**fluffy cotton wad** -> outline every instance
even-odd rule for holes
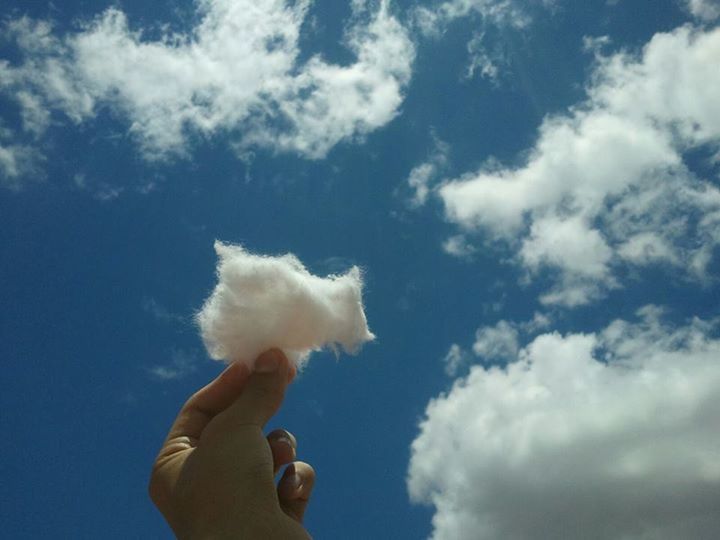
[[[217,268],[218,284],[196,317],[209,355],[214,359],[228,362],[241,361],[252,367],[254,360],[263,352],[272,348],[281,348],[290,360],[301,366],[313,352],[329,346],[334,352],[340,348],[349,353],[355,353],[361,345],[375,337],[369,330],[362,303],[362,278],[359,268],[353,267],[344,275],[333,275],[323,278],[312,275],[294,255],[289,254],[279,257],[257,256],[246,251],[242,247],[216,242],[215,249],[219,259]]]

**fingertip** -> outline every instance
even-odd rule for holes
[[[287,467],[278,485],[278,497],[283,510],[291,517],[301,523],[315,483],[315,471],[311,466],[303,462],[294,462]]]
[[[269,374],[288,369],[288,360],[285,354],[280,349],[274,348],[261,354],[256,360],[254,366],[254,372],[260,374]]]
[[[307,500],[314,485],[315,477],[315,472],[313,468],[306,463],[298,461],[290,464],[286,469],[278,485],[278,491],[280,499],[288,501],[301,499]]]
[[[297,449],[297,440],[293,434],[283,429],[276,429],[271,432],[267,435],[267,439],[271,442],[280,442],[288,445],[295,450]]]
[[[240,397],[233,406],[231,414],[237,423],[252,423],[262,427],[277,412],[283,400],[288,382],[289,361],[280,349],[272,349],[260,355],[255,361],[252,371],[249,375]]]
[[[273,458],[274,474],[277,474],[282,466],[289,464],[295,460],[297,451],[297,443],[295,437],[286,430],[278,429],[268,434],[267,438]]]
[[[229,364],[220,375],[219,378],[232,379],[238,379],[245,380],[249,375],[249,369],[246,363],[240,360],[236,360]]]

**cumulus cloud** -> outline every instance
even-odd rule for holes
[[[531,539],[582,538],[592,540],[673,540],[679,538],[711,539],[720,536],[720,515],[717,511],[720,487],[720,341],[717,337],[719,324],[694,320],[681,328],[663,323],[660,310],[651,307],[640,311],[638,322],[616,321],[600,333],[560,335],[552,332],[536,337],[508,366],[487,368],[475,366],[446,393],[430,402],[413,447],[407,484],[413,501],[434,505],[433,538],[437,540],[464,538],[521,540]]]
[[[720,1],[716,0],[684,0],[687,9],[693,16],[706,21],[712,21],[720,17]]]
[[[519,337],[517,329],[510,323],[504,320],[499,322],[493,327],[481,327],[476,333],[475,343],[473,345],[473,352],[484,360],[489,361],[499,360],[504,361],[514,358],[517,354],[519,349]]]
[[[536,312],[531,320],[521,323],[515,323],[503,320],[492,326],[484,326],[477,329],[475,336],[475,341],[471,348],[472,355],[459,344],[452,344],[446,355],[442,359],[446,374],[450,377],[457,377],[464,368],[472,363],[473,355],[486,365],[494,363],[511,361],[515,359],[520,349],[521,338],[525,340],[551,325],[551,320],[549,316]]]
[[[330,64],[318,55],[300,63],[299,39],[310,4],[310,0],[197,0],[200,23],[188,34],[164,33],[159,40],[146,39],[143,31],[131,29],[126,14],[115,7],[107,10],[76,33],[57,36],[50,23],[22,18],[10,21],[5,32],[15,40],[24,58],[20,64],[0,63],[0,89],[15,99],[20,107],[25,131],[40,135],[49,123],[50,113],[60,112],[76,124],[94,118],[103,107],[108,107],[125,120],[146,156],[152,159],[187,153],[192,137],[229,136],[240,153],[254,145],[281,152],[293,152],[312,159],[324,157],[338,142],[358,139],[393,120],[403,100],[403,90],[409,81],[415,51],[405,29],[390,12],[389,0],[382,0],[374,13],[358,3],[346,36],[346,44],[357,60],[349,65]]]
[[[216,242],[215,247],[219,260],[217,272],[218,284],[196,318],[209,354],[215,360],[252,362],[263,352],[272,348],[280,348],[299,365],[305,362],[312,352],[327,346],[335,350],[339,347],[352,354],[364,343],[375,338],[368,328],[362,304],[362,280],[359,268],[353,267],[346,274],[321,278],[310,274],[295,256],[269,257],[250,254],[241,247]]]
[[[531,276],[550,268],[558,275],[556,285],[541,298],[545,303],[572,306],[586,304],[603,296],[607,290],[621,285],[617,278],[617,268],[663,263],[689,269],[691,277],[705,279],[709,263],[720,240],[720,191],[713,183],[703,180],[690,170],[684,157],[691,151],[701,149],[717,150],[720,139],[720,104],[713,89],[720,88],[720,72],[717,68],[720,55],[720,29],[703,30],[687,26],[654,36],[639,56],[624,52],[600,58],[587,89],[588,99],[566,114],[546,118],[541,127],[537,141],[524,164],[518,168],[491,166],[446,182],[437,190],[444,203],[447,218],[468,233],[480,233],[507,244]]]

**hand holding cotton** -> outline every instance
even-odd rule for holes
[[[353,267],[345,275],[322,278],[312,275],[295,256],[290,254],[279,257],[269,257],[250,254],[241,247],[215,242],[215,249],[219,259],[217,268],[218,284],[196,317],[208,353],[214,359],[228,362],[241,361],[252,367],[254,360],[263,352],[272,348],[279,348],[297,365],[303,364],[312,352],[328,347],[336,351],[339,346],[348,353],[355,353],[363,343],[373,340],[375,336],[369,331],[362,303],[362,278],[358,267]]]

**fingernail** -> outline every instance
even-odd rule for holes
[[[260,373],[271,373],[277,371],[280,365],[281,358],[278,353],[274,351],[270,351],[261,355],[257,360],[255,366],[255,372]]]
[[[294,453],[295,450],[291,440],[286,437],[282,436],[280,437],[272,438],[270,441],[271,445],[276,446],[279,444],[285,445]]]
[[[302,485],[302,478],[297,474],[295,473],[285,478],[285,482],[284,482],[286,486],[296,492]]]
[[[288,447],[293,448],[293,446],[292,441],[288,438],[283,436],[276,439],[276,441],[280,443],[286,444]]]

